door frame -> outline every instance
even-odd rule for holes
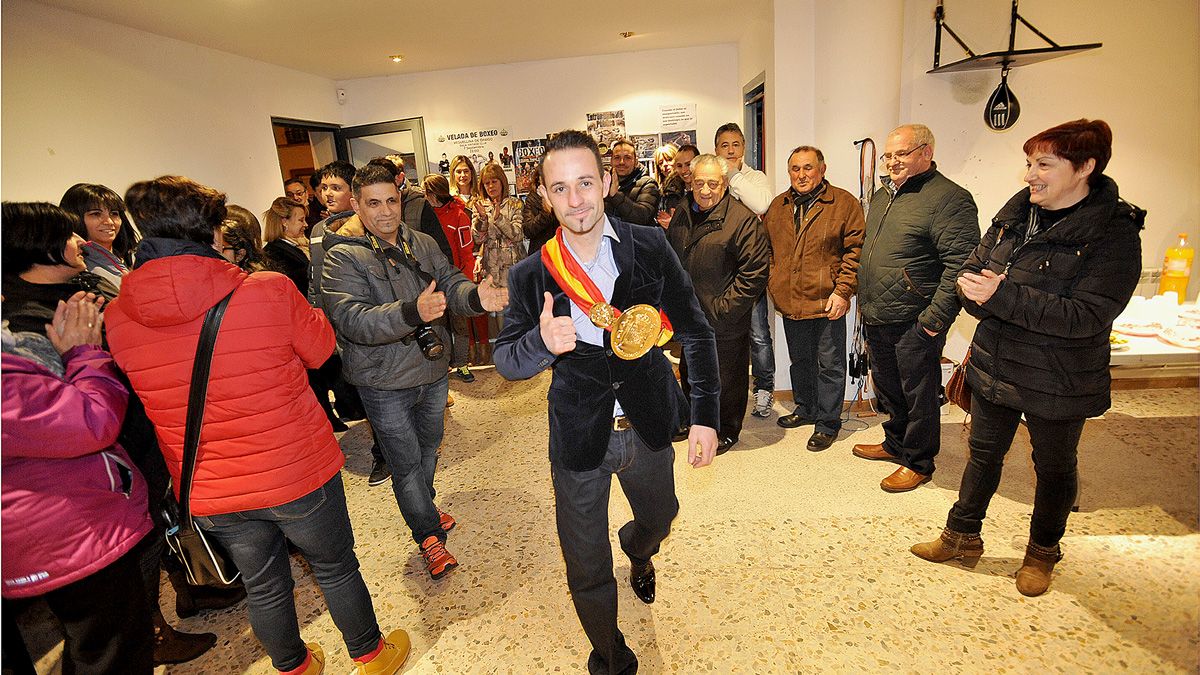
[[[752,167],[764,172],[767,165],[766,147],[765,138],[766,103],[765,86],[766,76],[764,71],[754,78],[743,87],[743,128],[746,134],[746,153],[748,162]]]
[[[417,172],[415,179],[418,185],[428,172],[428,156],[422,116],[411,118],[336,128],[334,132],[335,144],[339,159],[350,161],[349,142],[353,138],[405,131],[410,131],[413,135],[413,143]],[[411,181],[415,177],[408,177]]]

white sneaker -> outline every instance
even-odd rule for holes
[[[771,417],[772,407],[774,401],[772,392],[760,389],[754,390],[754,407],[751,413],[754,417],[765,418]]]

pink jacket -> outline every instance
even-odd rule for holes
[[[151,528],[145,482],[117,440],[129,398],[109,354],[94,346],[79,346],[64,354],[65,376],[61,378],[37,362],[9,353],[2,354],[2,442],[0,448],[0,543],[3,547],[2,570],[4,598],[38,596],[93,574],[128,552]]]

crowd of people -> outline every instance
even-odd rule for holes
[[[979,319],[966,376],[972,388],[970,458],[941,536],[911,548],[923,560],[975,562],[983,553],[982,524],[1019,421],[1027,420],[1038,479],[1028,544],[1016,588],[1030,597],[1047,591],[1077,487],[1076,458],[1084,421],[1109,407],[1108,332],[1138,282],[1143,211],[1123,200],[1106,174],[1113,134],[1104,121],[1074,120],[1039,133],[1025,142],[1026,183],[982,232],[973,196],[936,169],[933,133],[912,123],[889,132],[880,161],[886,173],[865,214],[860,199],[827,181],[824,153],[802,144],[787,157],[789,188],[775,196],[764,173],[745,164],[745,137],[733,122],[716,129],[711,153],[692,145],[660,147],[651,174],[638,161],[634,143],[619,139],[606,159],[590,135],[569,129],[550,138],[527,199],[512,198],[502,165],[445,158],[445,171],[410,186],[400,156],[379,157],[358,168],[339,160],[318,169],[311,187],[292,179],[259,218],[215,189],[178,175],[137,182],[122,197],[104,185],[76,184],[55,204],[3,204],[3,577],[5,657],[32,669],[9,610],[43,597],[65,627],[64,672],[150,672],[154,665],[194,659],[215,644],[215,636],[178,634],[157,608],[161,567],[174,585],[180,617],[245,601],[253,632],[280,673],[321,673],[326,653],[299,635],[288,546],[308,561],[358,673],[396,673],[411,648],[404,629],[381,630],[355,554],[336,433],[364,419],[373,439],[370,486],[391,482],[395,502],[432,579],[441,579],[460,564],[446,544],[456,519],[437,506],[435,480],[452,378],[472,383],[471,367],[493,362],[502,377],[524,380],[552,368],[547,417],[557,527],[572,599],[591,646],[587,668],[596,673],[636,673],[637,658],[619,630],[607,506],[614,474],[635,514],[618,532],[636,597],[654,602],[656,556],[676,514],[673,441],[687,443],[687,463],[699,470],[738,444],[745,414],[774,415],[774,314],[782,315],[794,406],[776,422],[786,429],[813,426],[807,449],[828,450],[841,432],[847,369],[847,312],[856,297],[875,397],[886,415],[881,443],[853,445],[855,456],[898,465],[879,485],[891,494],[911,491],[931,478],[939,448],[941,351],[960,308]],[[189,408],[199,405],[204,419],[189,505],[199,527],[223,546],[243,576],[227,589],[192,586],[163,546],[162,502],[179,491]],[[206,316],[223,306],[205,399],[193,400],[189,379]],[[678,374],[664,352],[678,353]]]

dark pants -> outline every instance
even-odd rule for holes
[[[455,369],[468,364],[470,336],[469,317],[456,314],[447,313],[452,343],[449,368]]]
[[[716,340],[720,385],[720,427],[718,431],[718,438],[728,438],[735,441],[739,439],[744,420],[749,394],[749,382],[750,338],[748,333],[737,337],[727,337],[717,336]],[[690,395],[686,357],[681,356],[679,367],[684,393]]]
[[[444,435],[444,417],[448,393],[448,378],[444,375],[434,383],[397,390],[388,390],[360,387],[359,391],[377,443],[391,469],[393,490],[401,513],[416,543],[423,543],[430,535],[445,540],[434,501],[435,496],[434,479],[440,446]]]
[[[633,520],[622,526],[618,532],[621,548],[632,561],[644,563],[657,553],[679,508],[675,495],[673,469],[674,451],[669,447],[659,451],[651,451],[633,429],[613,432],[602,464],[596,469],[579,473],[552,465],[552,479],[555,495],[557,529],[566,567],[568,586],[581,623],[593,648],[588,660],[590,673],[635,673],[638,661],[617,626],[617,588],[613,570],[608,518],[610,486],[615,473],[632,510]]]
[[[63,625],[65,639],[62,674],[152,673],[153,669],[153,629],[147,608],[139,563],[144,549],[141,542],[111,564],[84,578],[44,594],[50,609]]]
[[[1030,530],[1030,541],[1047,549],[1055,547],[1064,535],[1067,520],[1077,493],[1077,449],[1085,419],[1052,420],[1025,414],[1031,444],[1036,476],[1036,486]],[[980,533],[989,503],[999,484],[1005,455],[1010,448],[1022,415],[1022,411],[990,403],[979,396],[973,396],[971,404],[972,423],[969,441],[970,457],[962,478],[958,499],[950,511],[946,528],[959,532],[974,534]]]
[[[295,545],[308,563],[321,589],[331,615],[352,658],[366,655],[375,649],[381,636],[369,592],[359,570],[340,472],[313,492],[280,506],[218,515],[195,517],[203,530],[219,539],[242,574],[246,588],[251,627],[270,657],[274,668],[283,672],[298,667],[307,656],[307,648],[300,634],[293,593],[294,587],[286,541]]]
[[[321,385],[325,387],[323,392],[318,393],[318,399],[328,402],[328,392],[332,391],[336,399],[337,414],[343,417],[360,419],[364,416],[362,405],[358,393],[354,387],[346,382],[342,374],[343,363],[339,354],[335,351],[319,369],[319,376],[321,380]]]
[[[930,475],[935,471],[934,459],[940,449],[940,403],[941,369],[939,360],[945,341],[945,332],[931,337],[918,322],[865,326],[874,391],[891,418],[882,424],[885,434],[884,449],[897,457],[897,462],[920,474]]]
[[[791,364],[790,371],[795,413],[807,419],[816,421],[815,431],[836,435],[840,429],[846,379],[846,347],[845,316],[835,320],[817,318],[801,320],[784,319],[783,324]]]

